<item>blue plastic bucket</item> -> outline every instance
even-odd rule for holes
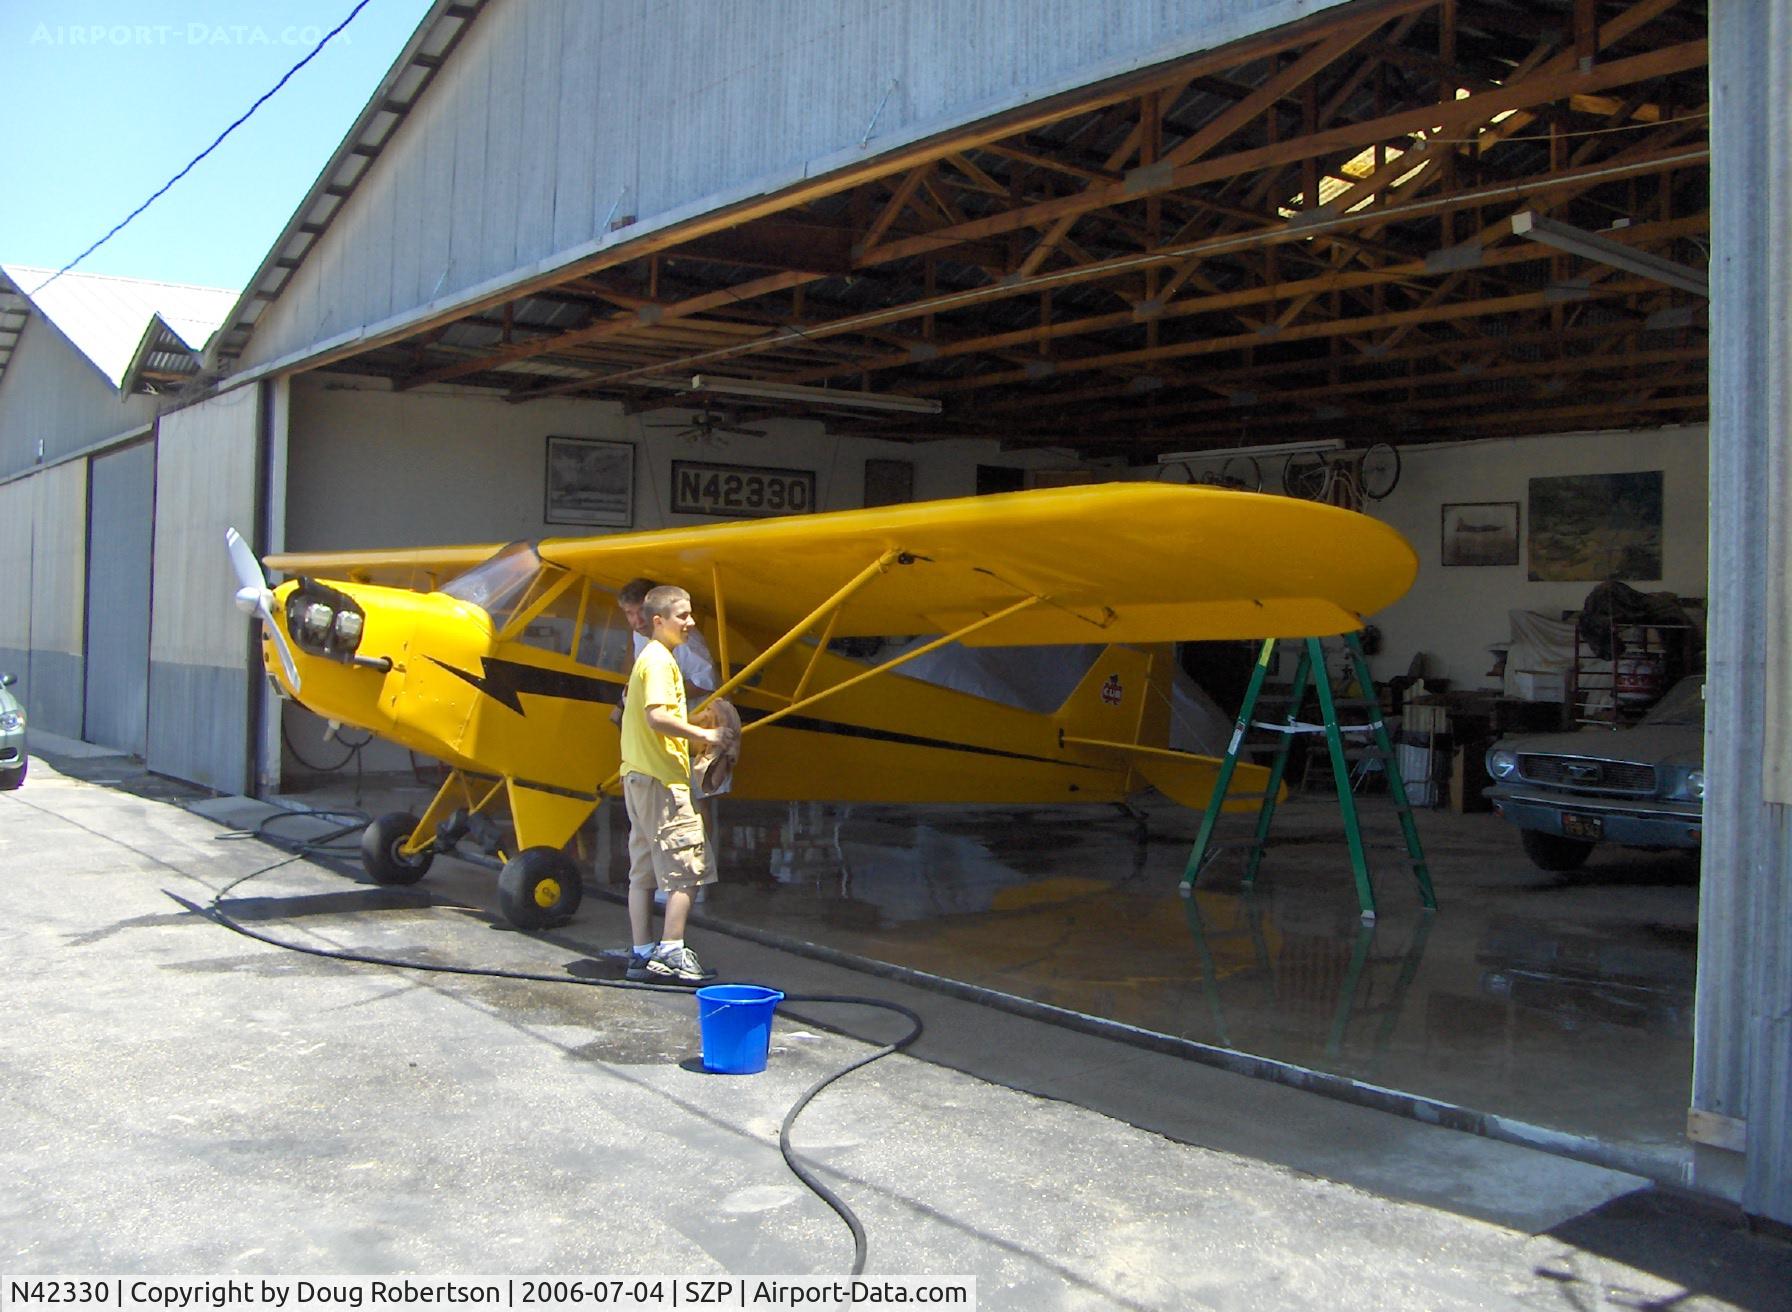
[[[709,1073],[744,1074],[763,1072],[767,1063],[773,1014],[785,995],[777,990],[755,985],[710,985],[697,990],[703,1069]]]

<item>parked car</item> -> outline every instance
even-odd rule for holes
[[[1524,851],[1536,866],[1552,872],[1578,869],[1600,842],[1647,849],[1699,848],[1702,836],[1704,702],[1704,674],[1682,678],[1635,726],[1615,730],[1597,727],[1571,732],[1501,738],[1486,753],[1487,772],[1495,782],[1485,793],[1497,813],[1520,830]]]
[[[17,677],[11,673],[0,674],[0,790],[16,789],[25,781],[28,765],[26,746],[26,717],[24,708],[11,691]]]

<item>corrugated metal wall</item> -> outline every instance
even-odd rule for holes
[[[153,575],[154,604],[150,648],[150,713],[147,762],[153,770],[231,793],[248,789],[248,734],[251,625],[231,607],[237,585],[224,547],[226,528],[233,526],[253,537],[260,389],[246,386],[161,417],[158,434]]]
[[[147,752],[149,649],[155,470],[155,446],[147,441],[93,459],[90,463],[84,737],[87,741],[114,747],[140,757]]]
[[[31,506],[34,493],[30,478],[0,485],[0,579],[19,581],[12,586],[0,587],[0,672],[16,673],[22,681],[27,670],[30,643],[30,618],[31,592],[29,585],[31,562],[32,517]],[[29,691],[21,687],[19,693],[22,698]]]
[[[0,591],[0,666],[20,676],[15,692],[26,705],[31,724],[51,733],[79,737],[82,730],[82,666],[85,575],[86,464],[78,460],[0,487],[0,567],[5,584]]]
[[[19,473],[39,465],[37,442],[44,441],[43,462],[51,462],[102,440],[148,426],[154,419],[154,399],[146,396],[122,400],[105,376],[40,314],[32,314],[0,383],[0,478]]]
[[[637,215],[628,235],[840,167],[1022,103],[1286,24],[1343,0],[1134,0],[1098,5],[1084,0],[914,0],[885,4],[818,4],[810,0],[756,0],[750,4],[691,3],[687,0],[493,0],[276,303],[261,317],[243,366],[283,357],[335,334],[382,320],[499,276],[565,255],[605,234],[611,216]]]
[[[1792,442],[1792,339],[1786,323],[1792,285],[1792,0],[1714,0],[1711,10],[1712,175],[1711,562],[1707,755],[1707,822],[1701,895],[1693,1107],[1745,1123],[1746,1144],[1741,1195],[1744,1209],[1792,1225],[1792,810],[1770,801],[1768,761],[1783,765],[1789,745],[1781,719],[1773,737],[1766,731],[1770,687],[1766,654],[1792,643],[1782,608],[1792,507],[1788,497],[1788,444]]]

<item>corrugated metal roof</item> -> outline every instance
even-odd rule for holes
[[[75,272],[51,279],[55,270],[8,263],[0,266],[6,282],[0,285],[0,371],[24,322],[15,314],[15,303],[41,313],[105,375],[115,388],[122,388],[153,321],[158,321],[196,358],[228,315],[238,293],[225,289]]]

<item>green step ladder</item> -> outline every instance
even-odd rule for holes
[[[1243,883],[1251,889],[1265,849],[1294,736],[1323,731],[1328,746],[1363,923],[1375,922],[1376,906],[1344,743],[1345,734],[1369,735],[1380,758],[1425,910],[1436,910],[1436,900],[1411,807],[1386,727],[1371,691],[1373,686],[1357,633],[1342,635],[1349,670],[1364,695],[1359,704],[1370,716],[1362,723],[1340,723],[1338,712],[1340,701],[1332,689],[1322,639],[1265,639],[1182,880],[1185,895],[1191,891],[1215,846],[1212,838],[1248,731],[1253,728],[1280,734],[1249,851]],[[1253,720],[1279,641],[1299,644],[1300,656],[1281,724]],[[1316,690],[1323,722],[1319,725],[1304,725],[1299,718],[1310,681]]]

